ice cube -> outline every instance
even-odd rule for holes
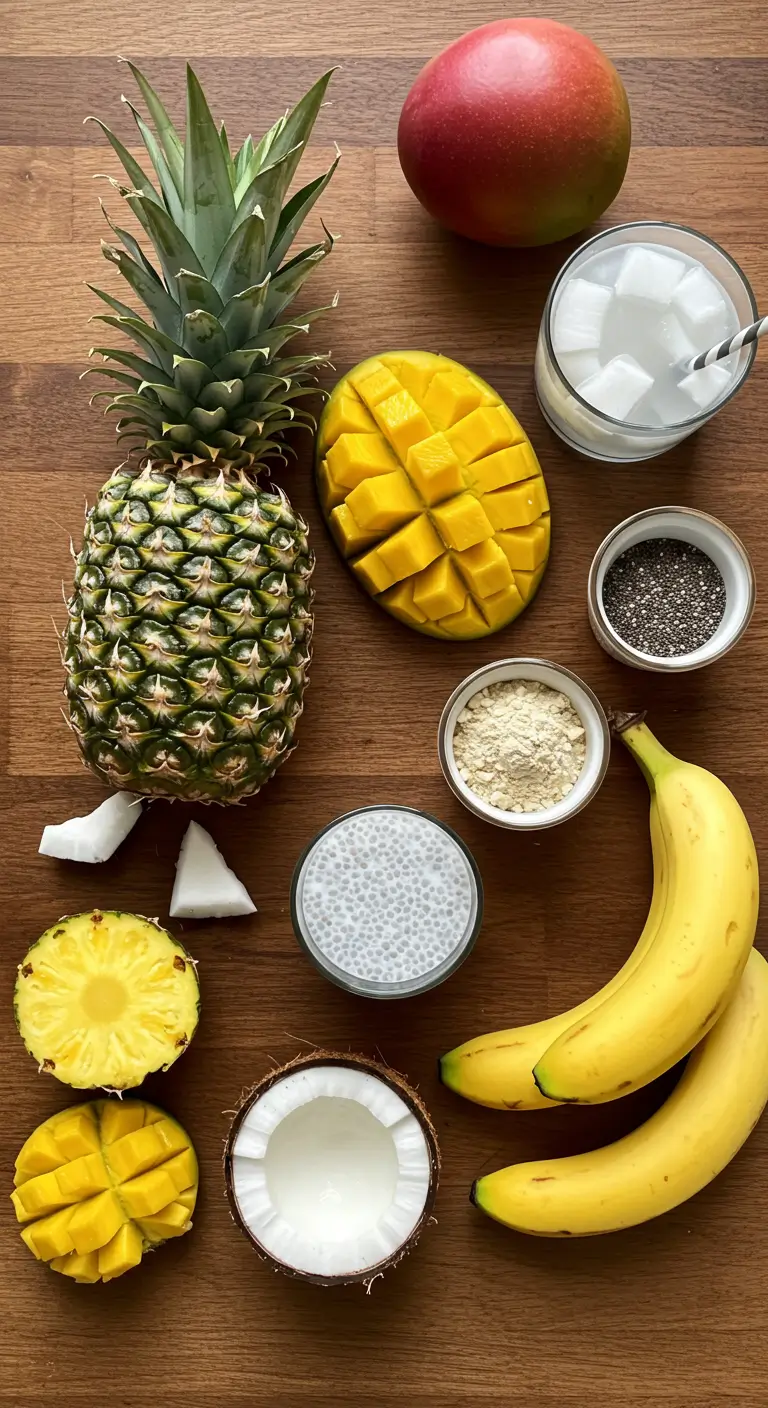
[[[595,375],[589,378],[579,389],[580,395],[596,409],[617,420],[625,420],[653,384],[653,378],[632,356],[620,355],[614,358]]]
[[[663,306],[668,305],[676,288],[685,274],[685,261],[636,244],[630,248],[624,258],[616,282],[615,289],[617,296],[637,298]]]
[[[611,289],[584,279],[573,278],[563,289],[556,307],[553,330],[553,344],[556,354],[599,348],[603,323],[607,309],[612,297]]]
[[[673,312],[669,312],[662,317],[658,325],[657,335],[659,344],[666,352],[672,365],[688,361],[695,356],[698,350],[685,331],[679,320]]]
[[[732,380],[732,371],[720,361],[690,373],[679,384],[679,389],[692,398],[702,411],[718,399]],[[724,360],[730,363],[730,358]]]
[[[558,357],[558,363],[563,373],[571,385],[577,389],[583,382],[597,373],[600,368],[600,362],[597,352],[590,350],[561,353]]]
[[[698,265],[688,271],[676,288],[672,300],[673,306],[687,318],[695,327],[718,318],[723,318],[727,313],[727,305],[717,282],[702,266]]]

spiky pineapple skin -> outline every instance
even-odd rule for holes
[[[121,465],[106,483],[86,520],[82,549],[77,556],[74,593],[68,604],[65,656],[69,717],[84,759],[105,784],[147,795],[229,804],[256,793],[290,754],[308,680],[312,631],[310,579],[314,564],[304,521],[279,489],[262,490],[246,470],[221,472],[210,466],[149,466],[140,470]]]

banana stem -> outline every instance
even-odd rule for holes
[[[644,722],[644,714],[616,714],[613,718],[613,728],[636,760],[651,790],[655,789],[656,780],[661,774],[677,764],[678,760],[665,748],[659,742]]]

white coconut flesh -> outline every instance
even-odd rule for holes
[[[418,1226],[430,1194],[433,1174],[429,1150],[421,1122],[392,1087],[368,1072],[340,1065],[316,1065],[289,1073],[266,1090],[248,1110],[236,1135],[231,1163],[233,1195],[242,1220],[256,1242],[274,1258],[301,1273],[329,1278],[354,1276],[394,1259]]]
[[[109,797],[92,812],[84,816],[73,817],[61,823],[45,826],[38,853],[60,859],[89,863],[99,863],[108,859],[126,838],[141,815],[142,803],[137,795],[121,790]]]
[[[246,888],[227,864],[211,836],[197,823],[191,822],[186,831],[177,863],[175,880],[169,913],[172,917],[193,918],[230,917],[254,913],[257,909]]]

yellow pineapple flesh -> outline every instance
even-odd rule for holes
[[[337,546],[365,590],[398,619],[417,630],[446,640],[487,636],[512,621],[533,598],[543,575],[549,554],[550,518],[546,487],[536,455],[522,427],[494,391],[472,372],[447,358],[424,352],[385,353],[357,365],[334,389],[321,420],[317,449],[317,481],[320,503]]]
[[[33,1255],[56,1271],[81,1283],[112,1280],[138,1265],[146,1251],[191,1229],[198,1188],[198,1168],[194,1148],[182,1127],[160,1109],[143,1101],[104,1099],[56,1113],[37,1128],[22,1147],[15,1164],[13,1203],[23,1240]]]
[[[19,967],[15,993],[15,1011],[19,1031],[41,1070],[76,1088],[125,1089],[139,1085],[149,1072],[167,1068],[185,1051],[195,1031],[199,1012],[199,987],[194,963],[182,945],[155,921],[125,912],[95,910],[59,920],[34,944]]]

